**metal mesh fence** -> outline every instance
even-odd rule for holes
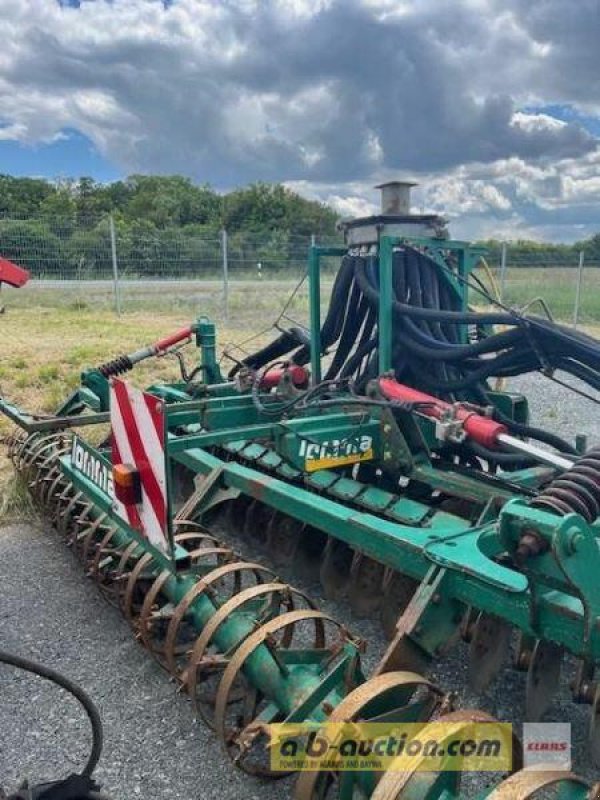
[[[228,233],[198,225],[160,229],[144,221],[125,223],[106,215],[91,217],[46,217],[22,219],[0,218],[0,254],[29,269],[33,279],[25,292],[16,293],[18,304],[73,304],[112,307],[124,310],[170,306],[208,307],[215,317],[227,317],[227,300],[235,295],[241,304],[255,305],[260,315],[260,295],[291,290],[305,272],[312,236],[295,236],[286,231]],[[551,314],[558,319],[592,324],[600,321],[600,262],[587,259],[580,270],[580,255],[573,250],[541,247],[531,252],[509,244],[490,253],[488,262],[495,277],[503,302],[510,306],[524,308],[532,301],[540,313],[546,313],[538,298],[543,298]],[[325,262],[326,279],[332,276],[338,265],[336,258]],[[341,246],[341,238],[319,239],[318,244]],[[236,287],[235,293],[227,289],[230,283]]]

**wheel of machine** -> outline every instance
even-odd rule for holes
[[[198,526],[197,530],[191,529],[183,532],[179,532],[174,535],[174,543],[180,546],[189,552],[200,547],[218,547],[222,546],[218,539],[213,536],[202,527]]]
[[[276,658],[282,636],[289,636],[288,628],[292,628],[295,636],[298,628],[308,625],[312,630],[312,643],[307,645],[303,633],[299,636],[303,649],[307,646],[329,651],[333,657],[339,650],[344,637],[344,630],[331,618],[319,611],[302,609],[286,613],[268,621],[242,642],[233,654],[224,672],[218,689],[215,707],[215,729],[232,760],[237,766],[250,774],[281,779],[287,773],[271,770],[268,750],[265,746],[266,740],[265,724],[280,721],[280,712],[254,687],[245,683],[242,670],[247,658],[262,644],[267,645],[272,652],[277,669],[286,670],[286,666]],[[338,632],[334,641],[326,642],[327,630],[332,627]]]
[[[205,526],[195,520],[186,518],[176,517],[174,520],[174,536],[178,537],[191,532],[197,532],[207,534],[208,532]]]
[[[198,570],[202,576],[178,605],[174,606],[162,590],[168,579],[173,576],[170,571],[165,570],[154,576],[152,583],[144,588],[143,584],[132,589],[132,592],[141,591],[141,605],[136,609],[135,600],[131,600],[131,615],[132,623],[140,640],[162,667],[174,674],[177,672],[176,663],[176,646],[183,655],[191,645],[195,636],[190,636],[187,642],[176,642],[176,630],[180,627],[186,612],[193,601],[204,591],[213,591],[213,584],[221,580],[226,573],[234,573],[231,562],[234,554],[228,548],[218,547],[201,547],[190,552],[191,567],[194,571]],[[177,626],[169,641],[169,632],[172,619],[177,619]]]
[[[259,627],[269,620],[301,607],[314,608],[312,602],[301,592],[286,584],[275,582],[258,584],[245,589],[222,605],[204,628],[195,643],[189,659],[188,666],[182,677],[196,712],[211,729],[215,727],[215,706],[218,688],[224,671],[229,663],[231,655],[249,634],[234,642],[228,652],[222,653],[213,642],[216,631],[234,614],[245,614],[251,619],[253,628]],[[286,628],[281,638],[280,646],[285,649],[291,644],[293,628]],[[234,703],[236,691],[232,691]],[[240,689],[244,689],[242,680]]]
[[[161,592],[166,582],[173,576],[169,570],[163,570],[156,577],[146,593],[142,604],[137,622],[137,635],[143,645],[162,667],[166,669],[165,648],[164,642],[165,638],[165,627],[173,612],[173,606],[165,597],[161,598]]]
[[[45,493],[46,500],[44,509],[52,525],[56,524],[57,515],[60,507],[60,497],[64,495],[68,488],[69,484],[59,467],[58,473],[51,481]]]
[[[4,440],[7,447],[7,456],[15,468],[17,467],[17,462],[18,454],[23,446],[26,438],[24,431],[18,427],[14,427]]]
[[[153,571],[154,563],[152,555],[148,552],[144,553],[135,564],[128,576],[122,599],[122,612],[131,625],[134,626],[134,621],[139,615],[141,611],[148,587],[153,583],[157,573]],[[144,570],[149,570],[145,575]]]
[[[101,537],[102,531],[106,529],[106,523],[108,519],[107,514],[101,514],[93,518],[89,516],[89,512],[83,511],[80,520],[78,533],[73,537],[72,544],[72,549],[74,553],[84,565],[88,565],[91,561],[93,550]]]
[[[51,452],[37,464],[37,475],[34,483],[30,488],[33,497],[38,504],[43,505],[45,498],[45,492],[48,481],[48,477],[50,473],[54,474],[54,470],[60,470],[59,458],[68,452],[69,448],[65,446],[60,447],[51,448]]]
[[[381,621],[385,636],[389,639],[393,638],[399,618],[412,598],[419,585],[417,581],[394,570],[388,570],[383,582],[383,594],[381,608]]]
[[[69,500],[62,507],[57,517],[56,527],[59,534],[66,540],[67,544],[71,544],[71,537],[74,531],[74,517],[85,505],[87,501],[83,492],[74,489],[71,483],[71,494]]]
[[[51,499],[50,491],[49,490],[55,479],[61,475],[60,465],[54,459],[53,462],[46,473],[40,481],[39,490],[36,497],[38,503],[41,509],[46,508]]]
[[[384,712],[388,720],[396,722],[414,722],[429,719],[436,708],[443,703],[444,694],[425,678],[415,673],[398,671],[385,673],[369,680],[355,689],[334,709],[329,718],[328,722],[371,722]],[[294,795],[295,800],[324,800],[329,797],[348,796],[355,798],[368,796],[374,787],[367,782],[366,786],[361,782],[356,782],[356,776],[353,772],[336,773],[325,770],[315,772],[302,772],[297,779]]]

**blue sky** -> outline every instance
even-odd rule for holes
[[[398,0],[147,0],[0,0],[0,31],[4,45],[0,68],[0,172],[55,178],[88,175],[105,182],[137,172],[185,175],[223,190],[257,180],[284,182],[306,196],[332,203],[344,216],[373,211],[378,200],[373,185],[398,176],[418,180],[415,205],[448,215],[454,236],[496,236],[573,241],[600,229],[600,57],[600,7],[597,0],[578,0],[576,14],[568,0],[457,0],[453,2]]]
[[[101,155],[91,140],[77,131],[66,129],[56,141],[47,144],[43,143],[24,144],[14,140],[8,141],[0,141],[0,173],[6,173],[17,176],[33,176],[53,179],[77,176],[90,176],[101,182],[113,181],[123,176],[122,171]]]

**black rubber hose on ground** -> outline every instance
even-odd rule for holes
[[[76,698],[83,707],[91,723],[92,735],[92,748],[86,764],[80,774],[87,777],[91,776],[100,758],[103,745],[103,733],[101,720],[97,708],[84,690],[69,679],[52,669],[26,658],[18,656],[8,652],[0,650],[0,662],[37,675],[59,686]]]

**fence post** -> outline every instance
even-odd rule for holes
[[[505,289],[506,276],[507,260],[507,247],[506,242],[502,242],[501,253],[500,276],[500,297],[501,301],[504,301]]]
[[[582,249],[579,254],[579,260],[577,280],[573,323],[573,327],[577,328],[579,317],[582,283],[584,267],[584,252]]]
[[[111,252],[113,272],[113,281],[115,305],[115,309],[118,316],[121,317],[121,301],[118,266],[116,244],[116,238],[114,220],[112,213],[109,217],[109,222],[111,245]]]
[[[315,247],[316,243],[316,235],[313,233],[310,238],[311,247]]]
[[[229,292],[228,269],[228,241],[226,229],[223,229],[221,233],[222,262],[223,280],[223,311],[224,321],[227,322],[229,317]]]

